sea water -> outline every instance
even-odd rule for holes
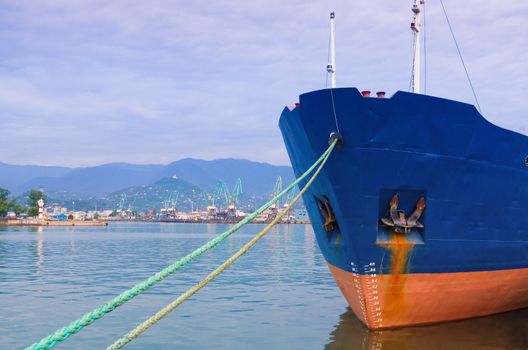
[[[431,349],[528,349],[528,311],[518,311],[495,316],[425,327],[417,327],[391,331],[369,332],[353,315],[339,291],[318,249],[311,225],[278,225],[224,273],[125,348],[132,349]],[[40,228],[0,227],[0,349],[23,348],[62,327],[172,263],[227,229],[228,225],[212,224],[143,223],[115,222],[106,227],[52,227]],[[189,265],[58,345],[57,349],[101,349],[109,345],[170,302],[203,278],[261,230],[264,225],[250,224]]]

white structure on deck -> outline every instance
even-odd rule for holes
[[[330,61],[327,65],[327,74],[329,75],[331,84],[330,87],[335,89],[336,85],[336,75],[335,52],[335,24],[334,26],[335,13],[331,11],[330,16]]]
[[[422,28],[421,21],[421,6],[422,8],[426,0],[414,0],[412,11],[414,15],[413,20],[410,27],[413,33],[414,37],[414,46],[413,67],[411,83],[411,91],[414,93],[420,93],[420,81],[421,63],[420,59],[421,53],[420,36],[420,32]]]

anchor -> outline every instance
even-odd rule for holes
[[[327,198],[326,197],[322,200],[316,198],[317,203],[321,213],[325,221],[323,224],[324,229],[328,232],[330,232],[337,228],[337,221]]]
[[[390,218],[380,218],[383,224],[390,227],[394,227],[394,230],[399,233],[408,233],[414,228],[420,229],[425,227],[418,220],[421,216],[424,210],[425,206],[425,201],[424,196],[420,198],[417,203],[414,211],[409,218],[406,218],[403,210],[399,210],[398,207],[399,203],[398,194],[395,194],[392,198],[390,202]]]

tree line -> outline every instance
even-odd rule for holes
[[[13,212],[17,215],[24,213],[26,213],[30,216],[38,216],[38,200],[43,199],[46,204],[46,197],[42,191],[36,190],[31,190],[28,196],[29,202],[27,207],[26,207],[19,203],[16,198],[9,198],[10,192],[9,190],[0,187],[0,217],[5,217],[8,212]]]

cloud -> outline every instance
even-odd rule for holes
[[[76,166],[122,161],[147,163],[166,162],[187,156],[203,158],[236,157],[281,164],[289,164],[277,124],[282,107],[297,100],[300,93],[324,87],[328,39],[328,12],[335,10],[337,14],[337,55],[338,85],[393,92],[407,89],[411,67],[410,2],[390,2],[379,0],[368,2],[239,1],[191,2],[157,0],[148,2],[112,1],[11,1],[0,3],[0,41],[0,134],[5,146],[0,149],[0,160],[10,163],[32,163]],[[523,89],[527,86],[528,56],[528,3],[515,1],[507,6],[494,0],[457,2],[444,0],[485,114],[492,122],[515,130],[528,129]],[[428,94],[474,103],[439,5],[431,0],[427,6],[428,68]]]

